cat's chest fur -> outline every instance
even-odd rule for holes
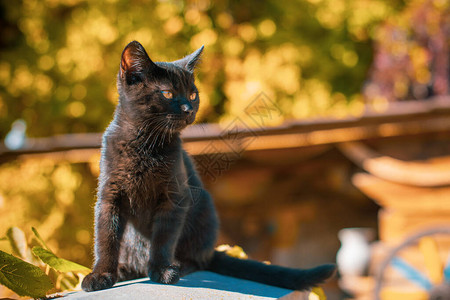
[[[167,193],[172,175],[173,161],[169,155],[165,154],[143,152],[138,150],[130,144],[123,144],[118,145],[119,151],[117,159],[119,165],[118,169],[120,170],[119,180],[132,214],[148,213],[148,210],[154,210],[162,200]]]

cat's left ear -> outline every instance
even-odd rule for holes
[[[132,41],[123,49],[122,55],[119,74],[122,79],[126,79],[127,83],[131,85],[132,84],[143,81],[146,75],[157,67],[151,60],[147,54],[144,48],[140,43],[136,41]]]
[[[189,72],[193,72],[196,66],[200,60],[202,52],[203,52],[204,46],[201,46],[201,47],[192,53],[179,60],[172,62],[175,64],[189,71]]]

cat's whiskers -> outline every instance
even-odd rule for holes
[[[159,138],[161,133],[161,129],[163,125],[164,121],[165,120],[160,120],[155,126],[148,136],[146,141],[145,144],[145,148],[151,151],[152,151],[155,145]],[[154,138],[150,141],[150,143],[148,146],[147,143],[149,142],[150,138]]]
[[[150,149],[152,149],[152,150],[161,142],[163,135],[164,123],[166,122],[161,122],[161,124],[159,126],[159,131],[158,129],[157,134],[151,144]]]
[[[167,128],[168,139],[169,143],[171,142],[172,132],[171,127],[172,129],[173,123],[174,122],[168,124],[169,126]]]
[[[169,129],[170,123],[168,119],[166,119],[166,125],[165,123],[163,138],[160,144],[160,146],[164,145],[165,140],[167,135],[169,135],[168,137],[168,141],[170,144],[171,135]]]
[[[172,136],[175,130],[175,128],[176,124],[174,123],[172,123],[169,130],[170,130],[170,135]]]
[[[137,139],[140,139],[141,137],[145,137],[146,132],[147,134],[148,129],[152,124],[153,126],[153,122],[146,122],[142,128],[142,133],[140,136],[138,133]],[[140,143],[139,152],[140,152],[145,148],[146,148],[148,142],[151,136],[151,132],[149,135],[148,133],[144,142]]]
[[[152,131],[152,133],[156,131],[156,134],[154,138],[150,144],[149,149],[151,150],[155,149],[154,148],[157,144],[163,134],[164,130],[163,130],[167,121],[164,119],[162,119],[155,127]]]
[[[159,133],[165,122],[165,118],[153,118],[146,122],[141,126],[141,127],[136,138],[136,139],[140,139],[141,137],[145,137],[145,141],[141,142],[139,147],[138,150],[139,153],[146,152],[146,150],[153,150],[153,146],[154,142],[158,139]],[[149,127],[152,127],[151,132],[147,133],[149,131]],[[149,145],[149,141],[153,138],[153,140],[152,140]]]

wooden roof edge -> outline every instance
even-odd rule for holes
[[[416,100],[397,102],[390,102],[386,110],[379,112],[373,110],[366,106],[366,110],[361,116],[348,116],[344,118],[321,118],[301,120],[287,120],[282,124],[277,126],[257,127],[243,127],[238,128],[239,134],[248,136],[257,135],[284,134],[294,132],[309,132],[321,129],[329,129],[381,124],[389,122],[400,122],[411,119],[450,114],[450,95],[448,96],[439,96],[424,100]],[[218,124],[197,124],[186,129],[183,133],[183,137],[184,141],[195,140],[223,139],[228,133],[227,126],[221,126]],[[236,128],[231,129],[236,131]]]
[[[217,124],[200,124],[192,125],[183,132],[182,137],[186,144],[198,145],[191,154],[202,154],[201,148],[213,141],[230,141],[239,144],[247,150],[261,150],[277,148],[291,148],[315,145],[337,143],[362,140],[370,138],[406,135],[435,132],[450,131],[450,122],[444,122],[450,118],[450,96],[442,96],[425,100],[394,102],[390,104],[390,108],[383,112],[376,112],[369,110],[359,117],[350,117],[342,119],[324,119],[287,121],[279,126],[271,127],[223,129]],[[41,138],[27,138],[25,146],[17,150],[9,150],[0,142],[0,160],[9,157],[14,157],[22,154],[43,153],[79,149],[100,148],[102,133],[84,133],[82,134],[67,134]],[[231,151],[225,147],[221,151]],[[278,141],[290,140],[280,144]],[[276,143],[269,141],[276,139]],[[424,120],[429,123],[423,123]]]

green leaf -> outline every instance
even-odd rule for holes
[[[45,263],[54,269],[61,272],[74,272],[78,271],[85,272],[90,272],[90,269],[81,265],[62,258],[57,257],[54,253],[41,247],[33,247],[32,252],[38,257]]]
[[[4,285],[16,293],[20,296],[29,296],[35,298],[45,297],[47,291],[54,287],[50,279],[41,269],[14,256],[1,251],[0,252],[0,284]]]
[[[34,227],[32,227],[32,231],[34,234],[37,240],[42,247],[48,250],[50,250],[50,249],[46,244],[38,232]]]
[[[10,242],[13,253],[14,254],[24,259],[28,259],[27,252],[28,247],[26,239],[25,234],[22,230],[16,227],[10,227],[7,232],[6,234]]]

